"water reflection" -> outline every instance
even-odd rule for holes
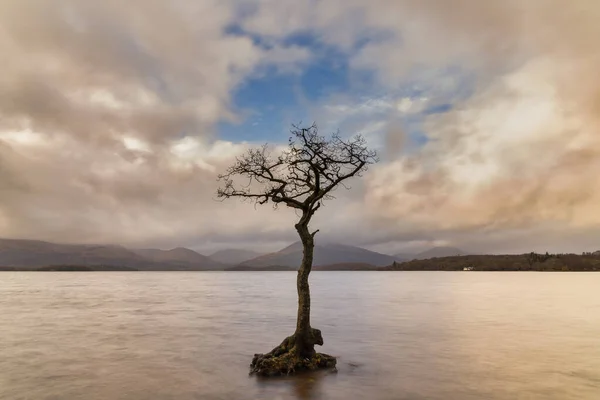
[[[335,378],[335,374],[328,371],[321,371],[292,377],[270,378],[263,378],[259,377],[255,378],[259,387],[264,394],[268,393],[275,387],[280,386],[283,392],[288,391],[287,397],[282,394],[282,398],[292,398],[300,400],[316,400],[325,398],[322,389],[323,383],[328,380],[331,385],[331,380]]]
[[[322,351],[339,357],[337,374],[322,373],[267,381],[248,376],[248,367],[253,353],[268,351],[292,332],[295,325],[295,277],[293,273],[6,273],[0,273],[0,399],[83,400],[207,399],[352,399],[515,400],[597,400],[600,392],[600,291],[600,274],[570,273],[402,273],[318,272],[311,277],[314,311],[312,324],[322,330],[325,341]]]

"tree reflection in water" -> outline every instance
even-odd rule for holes
[[[333,379],[335,375],[328,371],[317,371],[310,373],[306,373],[291,377],[273,378],[265,378],[257,377],[256,380],[261,388],[272,393],[273,386],[281,386],[281,390],[282,398],[291,398],[301,400],[316,400],[325,398],[321,389],[323,381],[329,379]]]

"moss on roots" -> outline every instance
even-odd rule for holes
[[[264,354],[255,354],[250,367],[250,374],[266,377],[288,375],[295,374],[300,372],[313,371],[321,369],[331,369],[335,371],[336,363],[336,358],[327,354],[312,351],[310,355],[299,355],[295,335],[288,337],[278,346],[274,348],[271,352]],[[311,328],[314,344],[322,345],[323,341],[319,330]]]
[[[297,357],[294,350],[275,356],[269,354],[255,354],[251,364],[251,369],[250,374],[255,374],[259,376],[276,376],[289,375],[301,372],[312,371],[323,369],[335,369],[336,363],[336,358],[332,356],[322,353],[316,353],[310,358],[304,358]]]

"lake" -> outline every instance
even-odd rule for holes
[[[456,272],[314,272],[310,277],[313,305],[312,326],[321,329],[326,343],[319,350],[339,357],[337,374],[318,374],[266,381],[247,376],[252,354],[269,351],[294,330],[296,307],[295,272],[4,272],[0,274],[0,399],[72,400],[223,399],[330,399],[551,400],[596,400],[600,398],[600,273]]]

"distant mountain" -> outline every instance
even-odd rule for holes
[[[0,265],[16,267],[38,267],[52,265],[129,265],[134,267],[145,262],[144,258],[121,246],[109,245],[79,245],[59,244],[34,240],[0,239]]]
[[[397,253],[399,254],[394,254],[393,256],[396,260],[400,262],[409,261],[415,259],[416,255],[417,254],[405,253]]]
[[[314,271],[374,271],[386,267],[378,267],[364,263],[340,263],[336,264],[315,266],[311,269]],[[296,267],[274,265],[272,266],[262,266],[256,267],[250,266],[239,265],[227,268],[226,271],[291,271],[296,272]]]
[[[375,266],[386,266],[391,264],[396,261],[394,257],[353,246],[350,246],[334,243],[315,244],[313,266],[323,266],[335,264],[360,263],[369,264]],[[275,266],[289,267],[298,268],[301,262],[302,256],[302,246],[301,242],[296,242],[291,245],[275,253],[271,253],[248,260],[240,264],[240,266],[258,267]]]
[[[236,265],[248,260],[264,255],[265,254],[249,250],[237,249],[224,249],[214,253],[209,256],[212,260],[225,264]]]
[[[454,247],[447,247],[442,246],[438,247],[434,247],[430,249],[417,254],[413,257],[418,260],[433,258],[440,257],[447,257],[465,255],[467,254],[463,251]]]
[[[434,247],[425,251],[418,253],[414,254],[410,253],[399,253],[394,255],[397,261],[402,262],[414,260],[420,260],[439,257],[446,257],[462,255],[466,255],[467,253],[457,248],[451,247],[445,247],[442,246],[438,247]]]
[[[224,266],[196,253],[200,258],[186,260],[183,254],[190,254],[177,249],[167,257],[146,257],[122,246],[114,245],[82,245],[62,244],[33,240],[7,239],[0,239],[0,266],[19,268],[36,268],[52,266],[77,266],[127,267],[140,270],[188,270],[223,269]]]
[[[142,249],[134,250],[137,254],[145,258],[154,262],[180,265],[186,269],[224,269],[225,265],[190,249],[180,247],[169,250],[153,249]]]

